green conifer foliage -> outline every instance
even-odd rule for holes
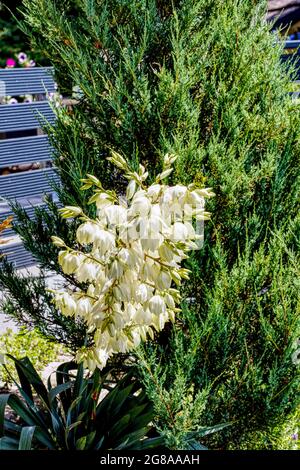
[[[299,106],[288,94],[291,76],[280,62],[281,45],[264,20],[265,2],[250,0],[188,0],[184,1],[132,0],[76,0],[65,2],[50,0],[24,0],[26,24],[35,46],[52,61],[67,87],[80,86],[81,101],[70,110],[59,110],[57,126],[49,131],[56,149],[55,160],[62,181],[59,196],[62,203],[87,207],[87,196],[79,191],[80,179],[87,173],[94,173],[105,185],[122,192],[123,181],[105,160],[111,148],[125,155],[132,164],[144,163],[152,176],[159,168],[166,152],[180,155],[172,181],[186,183],[193,181],[213,188],[217,196],[208,204],[213,219],[205,225],[205,241],[203,249],[195,252],[187,264],[192,271],[191,279],[184,288],[183,312],[176,325],[158,338],[158,345],[148,345],[142,353],[141,370],[148,393],[156,403],[157,425],[167,436],[172,446],[183,447],[187,435],[202,426],[231,421],[231,425],[207,440],[211,448],[252,447],[246,436],[267,432],[263,447],[271,446],[271,426],[281,426],[299,405],[299,369],[295,352],[300,334],[299,309],[299,188],[300,121]],[[59,224],[55,207],[50,205],[52,217],[41,212],[38,226],[17,209],[16,230],[43,266],[59,271],[56,261],[57,251],[49,243],[50,234],[72,241],[75,225]],[[4,267],[0,277],[1,284],[10,291],[9,300],[20,318],[17,290],[10,289],[15,274]],[[29,317],[34,315],[30,305],[21,305]],[[182,402],[175,389],[180,384]],[[36,295],[46,298],[42,287]],[[40,327],[47,336],[47,327]],[[57,325],[59,332],[65,326]]]

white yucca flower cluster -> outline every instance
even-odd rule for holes
[[[126,161],[114,151],[109,160],[122,170],[129,181],[125,197],[118,197],[113,191],[105,190],[98,179],[91,175],[84,179],[83,191],[93,187],[94,193],[89,203],[97,205],[97,217],[90,220],[79,207],[66,207],[60,211],[65,218],[79,217],[82,223],[77,230],[76,237],[79,249],[69,248],[61,238],[53,237],[54,244],[62,249],[59,254],[59,262],[65,274],[74,275],[77,280],[87,286],[83,290],[54,291],[54,297],[56,305],[64,315],[79,317],[85,321],[88,327],[88,333],[93,334],[94,344],[79,351],[77,360],[84,363],[91,370],[104,367],[109,357],[116,353],[127,353],[135,348],[148,337],[153,338],[154,332],[162,330],[168,321],[174,321],[180,299],[179,287],[183,278],[188,280],[188,270],[181,267],[182,260],[186,258],[189,250],[197,248],[197,241],[203,236],[196,233],[193,222],[206,219],[210,216],[204,209],[204,198],[214,196],[210,189],[198,189],[193,185],[186,187],[181,185],[171,186],[163,184],[163,180],[169,176],[176,157],[167,155],[164,160],[164,170],[149,187],[145,184],[148,174],[141,164],[137,172],[131,171]]]

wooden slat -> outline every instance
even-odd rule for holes
[[[47,207],[43,200],[43,196],[36,196],[38,197],[22,200],[24,199],[19,199],[18,202],[23,208],[30,219],[34,219],[34,214],[35,208],[45,208]],[[10,217],[14,217],[14,214],[10,207],[8,203],[4,206],[0,206],[0,222]],[[2,232],[2,237],[9,237],[15,234],[12,228],[8,228]]]
[[[16,104],[12,105],[0,105],[0,132],[4,133],[22,130],[39,129],[46,119],[49,123],[54,123],[55,115],[51,107],[47,101],[39,101],[37,102]]]
[[[4,82],[5,88],[1,87],[1,93],[7,96],[16,96],[30,94],[44,94],[48,92],[55,92],[55,84],[53,78],[53,67],[33,67],[31,68],[1,69],[0,72],[0,82]]]
[[[45,204],[43,196],[37,196],[29,199],[19,199],[18,202],[23,208],[32,221],[35,217],[35,208],[43,209],[48,211],[48,206]],[[9,205],[10,204],[3,205],[3,207],[0,203],[0,222],[7,219],[9,216],[14,218],[14,214]],[[12,228],[10,228],[3,231],[2,234],[3,237],[6,237],[14,235],[14,232]],[[55,202],[58,207],[62,207],[62,206],[58,199],[57,195],[53,194],[52,197],[53,202]]]
[[[8,261],[14,264],[15,268],[19,268],[28,267],[36,264],[36,260],[34,258],[31,253],[26,250],[25,249],[22,243],[19,242],[15,243],[10,243],[6,245],[0,245],[0,253],[7,256]]]
[[[37,136],[0,140],[0,168],[6,167],[19,164],[26,163],[49,161],[52,157],[52,151],[47,134]]]
[[[300,47],[300,40],[286,40],[284,44],[284,48],[287,49],[296,49]]]
[[[50,185],[50,181],[54,180],[58,182],[59,178],[54,168],[45,169],[23,172],[2,176],[0,178],[0,197],[7,199],[12,199],[29,198],[35,196],[43,195],[45,193],[53,193],[53,190]]]

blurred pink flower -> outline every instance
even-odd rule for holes
[[[11,68],[15,67],[16,63],[16,61],[12,58],[8,58],[6,61],[6,66]]]

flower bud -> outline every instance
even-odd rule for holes
[[[132,199],[133,196],[136,190],[136,182],[135,180],[131,180],[128,185],[126,191],[126,196],[128,200]]]
[[[102,191],[95,199],[96,206],[99,211],[101,211],[104,209],[109,207],[113,204],[112,199],[107,193],[103,192]]]
[[[78,207],[74,206],[66,206],[63,208],[59,209],[59,211],[61,214],[63,218],[71,218],[76,217],[82,214],[82,209]]]
[[[157,179],[161,180],[166,178],[167,177],[172,173],[173,169],[174,168],[169,168],[171,169],[168,169],[164,171],[159,175],[158,175]]]
[[[51,239],[54,245],[60,248],[61,247],[65,247],[65,242],[60,238],[56,236],[52,236]]]
[[[175,308],[175,301],[173,297],[168,292],[166,295],[165,293],[164,299],[168,308]]]

